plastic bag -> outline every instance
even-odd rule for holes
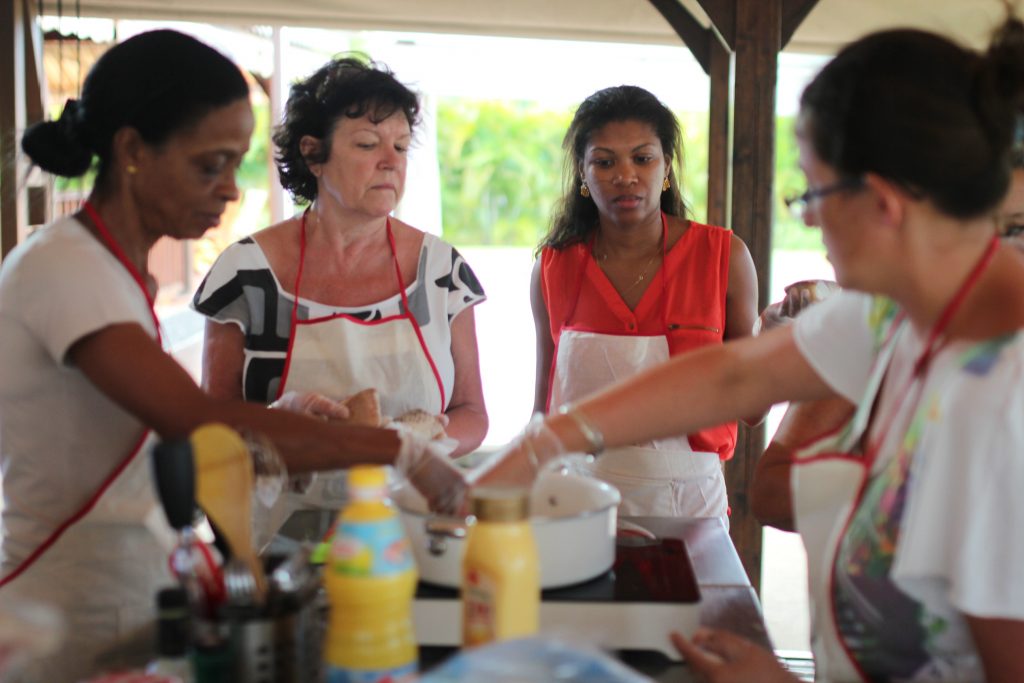
[[[651,679],[632,670],[605,653],[589,645],[568,642],[563,639],[546,636],[504,641],[460,652],[419,679],[421,683],[465,683],[485,681],[489,683],[522,683],[528,681],[542,681],[556,683],[650,683]]]

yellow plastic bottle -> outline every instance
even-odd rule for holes
[[[415,677],[417,667],[417,648],[413,631],[411,610],[417,575],[409,544],[397,515],[387,497],[387,475],[383,467],[357,466],[348,471],[349,502],[340,514],[334,528],[324,568],[323,579],[330,603],[330,617],[324,645],[324,660],[327,683],[395,683]]]
[[[469,530],[462,571],[463,645],[474,646],[494,641],[528,636],[537,633],[539,624],[540,589],[538,556],[531,526],[528,519],[528,499],[524,490],[491,488],[479,490],[472,495],[471,510],[477,521]]]

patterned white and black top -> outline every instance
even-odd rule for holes
[[[244,334],[243,397],[248,400],[269,403],[276,398],[284,369],[290,334],[290,318],[295,298],[285,290],[273,272],[261,247],[250,236],[229,246],[215,262],[193,298],[192,309],[214,320],[238,325]],[[445,395],[450,397],[454,379],[454,362],[451,351],[451,321],[464,310],[486,299],[483,289],[472,270],[455,248],[433,235],[425,234],[415,280],[407,285],[406,292],[410,307],[445,385]],[[351,308],[330,306],[299,297],[297,316],[300,320],[342,313],[364,320],[375,320],[404,313],[400,292],[375,304]]]

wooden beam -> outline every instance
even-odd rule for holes
[[[711,31],[700,24],[692,14],[677,0],[649,0],[665,19],[688,48],[705,73],[710,74],[710,59],[709,50],[713,37]]]
[[[736,40],[736,5],[739,0],[696,0],[708,16],[711,22],[711,26],[727,47],[731,50],[735,50]]]
[[[783,0],[781,33],[780,50],[786,47],[799,27],[813,9],[818,4],[819,0]]]
[[[758,277],[759,291],[758,311],[767,305],[770,272],[775,144],[775,105],[778,61],[781,39],[783,0],[758,0],[736,3],[736,55],[735,59],[732,212],[731,228],[744,240],[752,255]],[[754,586],[760,586],[762,527],[751,514],[748,493],[756,463],[765,447],[765,429],[763,425],[753,428],[741,428],[735,457],[726,465],[726,479],[732,507],[731,535]]]
[[[36,20],[37,16],[36,6],[33,0],[23,0],[23,21],[25,52],[25,104],[26,126],[42,121],[47,117],[47,93],[44,60],[44,37]],[[52,219],[51,184],[39,169],[33,169],[26,182],[25,199],[27,204],[26,227],[48,223]],[[18,240],[25,236],[19,232]]]
[[[25,124],[25,78],[24,5],[23,0],[0,0],[0,260],[16,245],[27,217],[27,204],[19,187],[20,155],[17,150],[21,132]]]
[[[710,48],[710,84],[708,122],[708,146],[707,221],[710,225],[730,226],[731,149],[732,132],[731,127],[732,118],[730,89],[734,55],[720,42],[713,39]]]
[[[44,40],[41,29],[36,23],[37,13],[35,3],[31,0],[23,0],[23,20],[22,24],[24,33],[25,57],[26,123],[30,125],[45,119],[47,114],[46,107],[47,100],[46,79],[44,64]]]

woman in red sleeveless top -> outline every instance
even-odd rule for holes
[[[679,189],[678,172],[680,128],[672,112],[651,93],[636,86],[617,86],[590,95],[578,109],[563,142],[570,179],[549,233],[542,243],[532,282],[532,299],[538,342],[535,411],[551,411],[682,352],[748,335],[756,318],[757,284],[752,260],[744,243],[728,230],[690,221]],[[726,516],[727,502],[721,462],[732,456],[736,438],[735,421],[671,439],[655,440],[609,450],[593,464],[594,473],[618,487],[624,496],[620,511],[630,515]]]

